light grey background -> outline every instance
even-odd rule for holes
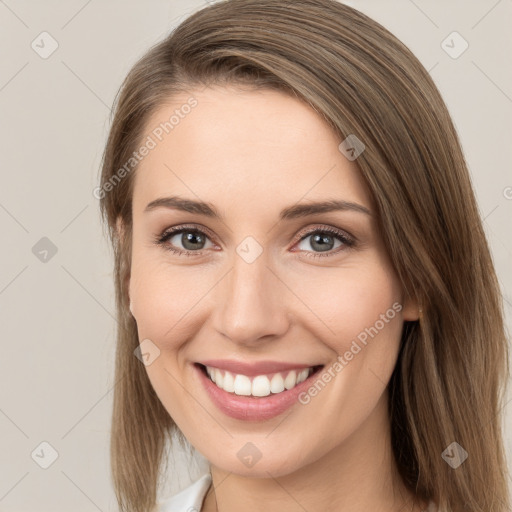
[[[58,1],[0,0],[0,45],[2,49],[0,75],[1,140],[0,221],[2,240],[0,275],[0,320],[3,329],[0,398],[0,511],[116,511],[109,476],[108,445],[112,399],[115,320],[111,253],[100,228],[98,202],[91,193],[98,181],[100,160],[109,125],[110,107],[120,83],[137,58],[189,14],[206,4],[200,0],[158,0],[144,1],[84,0]],[[433,1],[423,0],[354,0],[346,2],[382,23],[412,49],[432,75],[448,105],[463,144],[505,298],[507,321],[511,326],[512,292],[512,189],[511,154],[512,70],[510,65],[512,0]],[[182,462],[178,462],[179,477],[168,484],[168,493],[187,485],[205,466],[200,457],[189,473]],[[512,451],[512,405],[507,405],[505,433],[509,458]],[[45,59],[31,47],[32,41],[40,53],[51,49],[51,39],[39,35],[46,30],[59,45],[55,52]],[[463,41],[449,34],[456,30],[470,46],[457,59],[449,55],[462,49]],[[50,461],[51,449],[41,442],[48,442],[58,453],[58,458],[45,470],[39,464]],[[40,239],[47,236],[58,252],[43,253],[49,243]]]

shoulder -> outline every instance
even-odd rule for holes
[[[164,502],[159,502],[156,512],[200,512],[204,498],[211,484],[211,477],[210,473],[206,473],[188,487]]]

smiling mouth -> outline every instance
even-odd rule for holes
[[[318,365],[307,368],[277,372],[253,376],[238,374],[214,367],[196,363],[203,373],[219,388],[234,395],[255,397],[259,398],[282,393],[292,389],[313,375],[320,371],[323,365]]]

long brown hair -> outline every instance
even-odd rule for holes
[[[420,322],[405,322],[398,362],[389,384],[393,452],[403,481],[420,499],[435,501],[444,511],[503,512],[510,510],[506,464],[501,429],[504,394],[509,373],[507,340],[504,327],[502,299],[458,136],[444,102],[430,76],[410,50],[382,26],[356,10],[333,0],[228,0],[206,7],[188,18],[137,62],[126,78],[115,101],[115,112],[103,158],[101,182],[95,193],[114,248],[114,271],[118,327],[111,443],[112,477],[117,498],[122,512],[149,512],[156,506],[169,434],[178,429],[152,389],[143,364],[133,355],[138,343],[136,323],[129,311],[127,287],[131,257],[132,186],[136,165],[127,170],[126,163],[141,143],[148,117],[174,94],[209,85],[245,84],[251,87],[279,89],[306,102],[320,114],[342,139],[353,133],[366,147],[356,162],[377,204],[380,226],[389,255],[406,292],[417,298],[423,310]],[[458,448],[459,444],[469,456],[458,468],[446,462]],[[124,231],[116,229],[121,218]]]

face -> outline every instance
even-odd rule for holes
[[[132,262],[129,293],[140,339],[149,354],[146,371],[159,398],[189,442],[215,466],[234,473],[258,476],[290,474],[344,446],[353,436],[381,427],[387,398],[385,389],[395,365],[404,320],[417,320],[417,306],[406,300],[381,239],[373,201],[356,165],[337,148],[342,141],[309,106],[281,92],[215,87],[175,97],[157,111],[146,125],[146,134],[157,143],[140,162],[134,181]],[[177,110],[183,113],[170,131],[159,138],[153,134]],[[192,108],[183,108],[192,95],[198,103]]]

